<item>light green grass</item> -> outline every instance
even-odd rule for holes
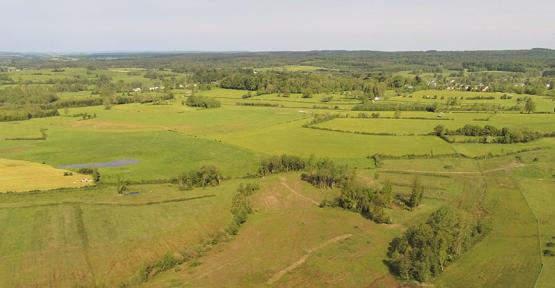
[[[336,158],[362,158],[377,153],[397,155],[408,154],[426,154],[432,151],[437,154],[442,153],[454,153],[453,149],[444,141],[436,137],[422,136],[379,136],[359,135],[326,131],[299,127],[299,122],[294,122],[263,129],[253,130],[222,137],[223,141],[263,153],[270,154],[286,153],[304,156],[314,155]]]
[[[3,228],[0,240],[0,254],[2,258],[0,265],[0,287],[35,286],[67,287],[78,283],[85,286],[100,286],[113,287],[125,280],[147,263],[157,260],[166,253],[186,248],[197,243],[226,226],[231,218],[229,211],[232,196],[238,183],[230,180],[217,188],[198,189],[191,191],[178,191],[175,186],[159,185],[129,186],[129,191],[140,192],[138,196],[118,196],[114,187],[102,187],[85,190],[71,190],[60,192],[21,195],[17,197],[1,197],[0,222]],[[184,201],[180,199],[213,194],[213,197]],[[143,205],[149,203],[168,200],[168,203]]]

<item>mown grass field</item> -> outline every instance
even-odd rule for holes
[[[182,191],[171,185],[140,185],[130,186],[130,191],[139,193],[134,196],[118,196],[111,186],[81,190],[70,190],[36,194],[22,194],[18,196],[1,196],[0,219],[3,228],[0,248],[2,261],[0,268],[0,286],[6,287],[45,286],[66,287],[78,283],[84,286],[116,286],[135,273],[146,263],[157,259],[165,254],[197,243],[215,233],[229,222],[231,215],[227,213],[216,213],[216,211],[229,211],[232,193],[237,185],[237,181],[230,181],[221,187]]]
[[[70,172],[69,170],[56,169],[47,165],[25,161],[16,160],[0,159],[0,188],[0,192],[21,192],[39,190],[48,190],[60,188],[69,188],[82,187],[90,185],[92,180],[89,176],[71,172],[71,175],[63,175]]]
[[[371,118],[338,118],[315,126],[319,127],[357,132],[405,134],[430,134],[437,125],[442,125],[447,128],[454,130],[462,127],[467,124],[482,126],[491,125],[496,127],[519,128],[525,128],[532,129],[543,132],[552,132],[554,128],[553,121],[553,116],[548,114],[537,114],[525,115],[514,113],[502,113],[487,115],[475,113],[453,113],[443,114],[441,118],[437,117],[432,113],[402,113],[401,119]],[[424,117],[428,119],[410,119],[410,117]],[[480,117],[486,117],[487,121],[483,121]]]

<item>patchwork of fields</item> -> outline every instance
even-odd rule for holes
[[[530,142],[506,144],[450,143],[432,133],[439,124],[454,130],[468,124],[530,130],[545,133],[555,132],[555,103],[551,97],[524,95],[535,98],[538,113],[499,112],[352,111],[358,100],[342,93],[331,94],[316,93],[309,98],[297,93],[284,96],[273,93],[243,97],[249,91],[215,88],[199,91],[186,87],[175,91],[175,98],[161,103],[131,103],[111,106],[91,106],[60,109],[58,116],[0,123],[0,228],[0,287],[115,287],[119,286],[171,287],[418,287],[416,283],[395,278],[384,261],[392,239],[403,234],[410,226],[422,223],[436,210],[445,206],[460,208],[483,216],[490,230],[486,237],[448,267],[429,284],[439,287],[551,287],[555,281],[555,257],[548,257],[542,252],[555,238],[555,153],[555,138],[546,136]],[[320,203],[340,196],[341,188],[321,189],[301,180],[301,171],[257,177],[260,160],[279,154],[326,158],[355,169],[358,179],[375,188],[390,182],[398,198],[409,197],[415,178],[421,181],[426,192],[421,205],[413,209],[404,209],[395,205],[384,209],[393,221],[389,224],[377,224],[356,213],[334,207],[319,207]],[[382,103],[432,103],[433,97],[461,97],[464,104],[490,103],[508,107],[517,105],[516,98],[500,99],[503,94],[436,90],[421,90],[407,96],[388,96]],[[254,211],[236,235],[218,238],[232,221],[231,207],[238,185],[249,182],[260,183],[261,189],[248,198]],[[176,177],[206,165],[216,165],[224,177],[221,186],[181,190]],[[46,84],[49,79],[85,77],[91,72],[84,68],[67,68],[62,74],[45,70],[24,70],[14,77]],[[95,186],[77,169],[59,169],[64,166],[123,160],[124,164],[97,168],[102,178]],[[142,69],[110,68],[98,72],[127,83],[144,79]],[[221,102],[221,108],[201,109],[182,105],[182,101],[194,93]],[[145,268],[169,255],[185,260],[168,268],[144,272]],[[324,68],[305,65],[288,65],[268,70],[314,72]],[[91,97],[92,91],[59,93],[62,99]],[[332,114],[337,116],[314,124],[315,115]],[[126,193],[115,192],[123,181],[129,184]],[[493,96],[492,100],[471,100],[477,96]],[[78,115],[95,115],[88,120]],[[196,257],[186,258],[191,249]],[[155,85],[156,80],[149,79],[147,85]]]

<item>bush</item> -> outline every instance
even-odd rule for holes
[[[99,183],[101,179],[101,176],[98,170],[99,169],[94,168],[93,170],[92,168],[92,174],[91,172],[93,180],[95,183]]]
[[[189,97],[188,97],[185,103],[188,106],[194,107],[211,108],[217,108],[221,106],[220,102],[214,99],[201,96],[197,96],[193,95]]]
[[[94,169],[90,168],[79,168],[78,171],[78,173],[82,174],[91,175],[93,174]]]

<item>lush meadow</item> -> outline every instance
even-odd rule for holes
[[[550,256],[555,240],[554,192],[555,102],[549,91],[531,89],[549,80],[536,77],[515,93],[515,83],[506,84],[504,78],[494,78],[498,92],[453,90],[450,83],[461,80],[457,70],[418,73],[405,69],[389,74],[348,74],[341,65],[330,65],[314,60],[263,67],[257,63],[242,69],[223,61],[218,69],[173,65],[171,69],[152,69],[152,63],[118,62],[95,66],[94,60],[63,68],[28,67],[22,70],[3,72],[11,81],[0,82],[0,90],[18,88],[27,102],[0,93],[0,114],[31,110],[20,119],[0,122],[0,228],[0,287],[21,287],[417,287],[425,284],[440,287],[551,287],[555,279],[555,257]],[[480,227],[479,238],[422,285],[414,276],[403,278],[389,263],[393,240],[429,221],[429,217],[445,206],[462,213],[461,231],[473,225]],[[502,144],[492,140],[500,135],[464,135],[456,130],[468,125],[494,131],[511,130],[514,134],[534,132],[541,137]],[[388,217],[381,224],[372,213],[345,198],[348,193],[359,193],[373,201],[390,186],[390,198],[386,204],[365,203]],[[303,165],[277,169],[274,155],[286,154]],[[258,89],[244,89],[257,81],[266,84]],[[46,94],[28,92],[29,87],[43,88]],[[477,86],[483,74],[470,74]],[[32,114],[43,110],[56,111],[55,115]],[[410,204],[418,191],[423,191],[416,205]],[[337,181],[323,186],[318,177]],[[454,133],[447,138],[437,127]],[[212,171],[217,177],[208,179],[205,172]],[[441,87],[432,88],[430,81],[437,81]],[[510,75],[521,82],[523,74]]]

